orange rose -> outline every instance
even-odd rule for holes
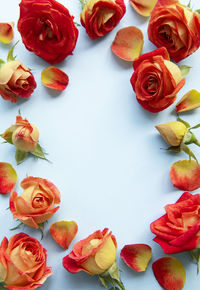
[[[10,61],[4,64],[0,69],[0,95],[1,95],[3,99],[8,100],[12,102],[17,102],[18,98],[19,97],[26,98],[30,97],[30,96],[36,87],[36,83],[34,78],[29,68],[28,68],[18,60],[14,61]]]
[[[96,39],[103,36],[112,30],[119,22],[124,15],[126,10],[126,8],[123,0],[103,0],[105,1],[97,0],[89,0],[85,5],[82,12],[80,16],[81,23],[85,28],[87,33],[91,39]]]
[[[58,206],[54,208],[54,205],[60,203],[60,193],[56,186],[49,181],[48,180],[36,177],[27,177],[21,182],[21,186],[25,191],[20,195],[22,196],[18,196],[16,191],[12,191],[10,198],[10,209],[13,214],[13,217],[19,219],[23,223],[29,226],[37,229],[40,225],[53,216],[53,214],[60,208]]]
[[[69,272],[74,273],[78,272],[82,270],[92,275],[101,274],[108,270],[114,263],[116,258],[116,253],[117,245],[115,237],[112,234],[106,227],[103,231],[98,230],[91,235],[85,239],[80,241],[74,245],[73,250],[70,254],[63,258],[63,265]]]
[[[195,52],[199,48],[200,44],[200,15],[194,12],[189,8],[181,4],[180,4],[178,0],[158,0],[158,1],[151,14],[148,29],[148,35],[150,40],[158,47],[166,47],[169,53],[171,58],[177,62],[185,58]]]
[[[5,288],[11,290],[33,290],[37,288],[43,284],[48,276],[52,275],[51,268],[46,265],[47,256],[46,251],[42,246],[36,239],[29,236],[24,233],[20,233],[15,235],[8,241],[6,237],[3,240],[0,247],[0,281],[5,283]]]
[[[177,92],[182,88],[185,83],[185,79],[182,77],[181,72],[178,66],[170,61],[168,53],[166,49],[163,47],[156,50],[142,55],[136,59],[133,63],[134,72],[130,80],[134,91],[135,91],[137,100],[142,107],[147,110],[153,113],[159,112],[165,109],[171,105],[175,101]]]

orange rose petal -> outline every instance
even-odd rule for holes
[[[121,251],[120,255],[124,262],[132,269],[139,272],[145,271],[148,265],[148,264],[152,257],[152,248],[145,244],[132,244],[130,245],[125,245]]]
[[[178,103],[177,102],[176,109],[177,113],[188,111],[195,109],[199,107],[200,107],[200,93],[197,91],[193,89],[192,89],[184,95]]]
[[[14,22],[9,22],[11,23],[0,23],[0,42],[3,42],[4,44],[8,44],[12,42],[14,35],[14,29],[13,31]]]
[[[153,271],[156,278],[159,284],[166,290],[171,290],[173,289],[180,290],[184,287],[186,276],[185,270],[183,264],[177,259],[173,257],[164,257],[159,259],[152,264]]]
[[[64,90],[68,84],[69,80],[67,74],[58,68],[53,66],[49,66],[51,67],[48,67],[41,72],[41,78],[43,85],[49,88],[60,91]]]
[[[12,168],[11,164],[4,162],[0,162],[0,194],[6,194],[12,191],[12,190],[15,186],[17,182],[17,174],[13,167]]]
[[[175,187],[181,190],[192,191],[200,187],[200,167],[196,161],[192,160],[182,160],[176,162],[171,166],[170,171],[170,177],[172,182],[174,186]]]
[[[118,56],[118,57],[127,61],[132,61],[138,57],[140,56],[143,46],[144,40],[142,31],[138,28],[133,26],[129,26],[121,29],[118,31],[112,44],[111,48],[114,54]]]
[[[74,221],[60,221],[51,225],[50,229],[50,233],[54,240],[61,246],[65,249],[68,249],[69,246],[76,235],[78,228],[77,223]]]
[[[157,1],[158,0],[130,0],[130,3],[132,7],[133,7],[136,12],[143,16],[148,17],[150,16],[151,12],[153,9]]]

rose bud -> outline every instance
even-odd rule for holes
[[[20,60],[15,60],[12,53],[13,51],[13,47],[10,51],[10,56],[8,53],[8,61],[7,63],[3,62],[2,66],[0,68],[0,95],[1,95],[3,99],[8,100],[12,102],[17,102],[18,98],[19,97],[26,98],[30,97],[30,96],[36,87],[36,83],[34,78],[29,68],[28,68],[23,64],[22,64]]]
[[[169,53],[171,58],[177,62],[185,58],[195,52],[199,48],[200,44],[200,15],[194,12],[189,8],[181,4],[180,4],[178,0],[158,0],[151,14],[151,17],[149,22],[148,31],[149,40],[158,47],[166,47]]]
[[[60,192],[54,184],[47,180],[42,178],[36,177],[30,177],[32,176],[26,178],[21,182],[21,186],[24,190],[20,197],[16,191],[12,191],[10,198],[10,209],[12,213],[14,218],[16,218],[26,225],[35,228],[39,228],[41,224],[42,224],[54,215],[54,214],[59,208],[59,206],[55,207],[53,206],[60,203]]]
[[[133,63],[134,72],[130,80],[138,102],[143,108],[153,113],[157,113],[165,109],[171,105],[176,99],[176,95],[185,83],[185,79],[181,76],[181,71],[178,66],[170,61],[169,55],[166,49],[163,47],[149,53],[144,54],[138,57]]]
[[[72,273],[76,273],[80,271],[84,271],[91,275],[100,275],[101,281],[104,286],[108,283],[115,283],[111,285],[113,286],[116,282],[117,279],[117,285],[124,289],[122,283],[119,278],[119,270],[115,262],[116,257],[117,243],[115,238],[110,231],[106,228],[102,231],[98,230],[89,236],[85,239],[78,242],[74,245],[71,253],[63,258],[63,265],[65,269]]]
[[[74,17],[71,16],[67,8],[58,2],[54,0],[43,0],[37,1],[33,0],[25,1],[27,0],[22,0],[20,4],[20,16],[18,22],[18,29],[21,35],[24,44],[28,50],[32,51],[39,56],[48,62],[52,64],[60,62],[64,60],[68,55],[72,55],[72,52],[75,48],[78,36],[78,30],[74,24],[73,19]]]
[[[6,289],[18,290],[22,289],[27,290],[33,290],[41,286],[52,273],[51,268],[46,266],[47,260],[47,255],[46,251],[42,246],[37,239],[31,237],[24,233],[19,233],[10,238],[9,242],[5,236],[2,241],[0,247],[0,281],[4,283]]]
[[[27,153],[29,152],[34,155],[41,158],[46,159],[45,155],[44,155],[43,151],[38,142],[39,138],[39,133],[38,128],[27,120],[22,118],[19,114],[17,117],[16,115],[16,123],[15,123],[11,126],[2,134],[0,136],[7,142],[14,145],[16,147],[16,151],[15,158],[18,164],[22,162],[27,157]]]
[[[112,31],[115,26],[119,23],[121,19],[124,15],[126,10],[126,7],[123,0],[107,0],[103,1],[97,0],[89,0],[84,6],[81,14],[80,17],[81,24],[85,27],[87,33],[92,40],[96,39],[105,35],[111,31]],[[81,1],[82,3],[85,1]]]
[[[182,122],[178,121],[175,121],[163,124],[162,124],[155,126],[156,128],[162,136],[163,138],[169,145],[174,146],[179,146],[181,143],[187,131],[187,128]]]

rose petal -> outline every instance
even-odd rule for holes
[[[138,28],[133,26],[129,26],[121,29],[118,31],[112,44],[111,48],[114,54],[123,59],[127,61],[132,61],[138,57],[140,56],[143,46],[144,40],[142,31]]]
[[[48,67],[41,72],[41,78],[43,85],[49,88],[60,91],[64,90],[68,84],[69,80],[67,74],[58,68],[51,66],[49,67]]]
[[[152,257],[152,248],[145,244],[132,244],[130,245],[125,245],[121,251],[120,255],[123,261],[132,269],[139,272],[145,271],[148,265],[148,264]]]
[[[6,194],[10,192],[15,186],[17,182],[17,174],[15,170],[11,165],[11,164],[4,162],[0,162],[0,194]]]
[[[132,6],[135,10],[135,11],[141,15],[146,17],[150,16],[151,12],[153,9],[157,1],[158,0],[130,0],[131,7]]]
[[[177,104],[176,106],[176,110],[178,113],[192,110],[197,108],[200,107],[200,93],[197,91],[193,89],[191,90],[185,94]]]
[[[170,177],[172,182],[174,186],[175,187],[181,190],[192,191],[200,187],[200,167],[196,161],[192,160],[183,160],[176,162],[171,166],[170,171]]]
[[[60,221],[51,225],[50,229],[50,233],[54,240],[61,246],[65,249],[68,249],[69,246],[76,235],[78,228],[77,223],[74,221]]]
[[[0,41],[4,43],[4,44],[8,44],[12,42],[14,35],[14,29],[13,31],[14,22],[9,22],[11,23],[0,23]]]
[[[173,257],[164,257],[159,259],[152,264],[153,271],[156,278],[159,284],[166,290],[171,290],[173,289],[180,290],[184,287],[186,276],[185,270],[183,264],[177,259]]]

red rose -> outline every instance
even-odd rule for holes
[[[87,33],[91,39],[96,39],[103,36],[112,30],[119,22],[124,15],[126,10],[126,8],[123,0],[104,0],[106,1],[98,0],[89,0],[85,5],[82,12],[80,17],[81,23],[85,28]]]
[[[192,250],[200,246],[200,194],[193,195],[187,192],[185,192],[175,204],[167,205],[165,208],[166,214],[161,217],[157,220],[152,223],[150,227],[152,232],[157,235],[153,240],[158,243],[166,254],[172,254],[184,251]]]
[[[20,4],[20,17],[18,23],[18,29],[21,35],[23,42],[28,50],[33,51],[37,55],[52,64],[60,62],[66,57],[71,54],[75,47],[78,35],[78,31],[76,27],[73,22],[73,17],[70,15],[68,10],[62,5],[54,0],[42,0],[38,1],[32,0],[22,0]]]
[[[166,49],[163,47],[152,52],[144,54],[137,58],[133,63],[134,72],[130,80],[134,91],[135,91],[137,100],[142,107],[147,110],[154,113],[159,112],[165,109],[171,105],[175,101],[177,92],[182,88],[185,83],[185,79],[181,77],[181,72],[178,66],[170,61],[168,53]]]
[[[158,47],[166,47],[169,53],[171,58],[177,62],[185,58],[196,51],[200,45],[200,16],[184,5],[180,4],[178,0],[158,0],[158,1],[151,14],[148,29],[148,34],[150,41],[154,43]]]

